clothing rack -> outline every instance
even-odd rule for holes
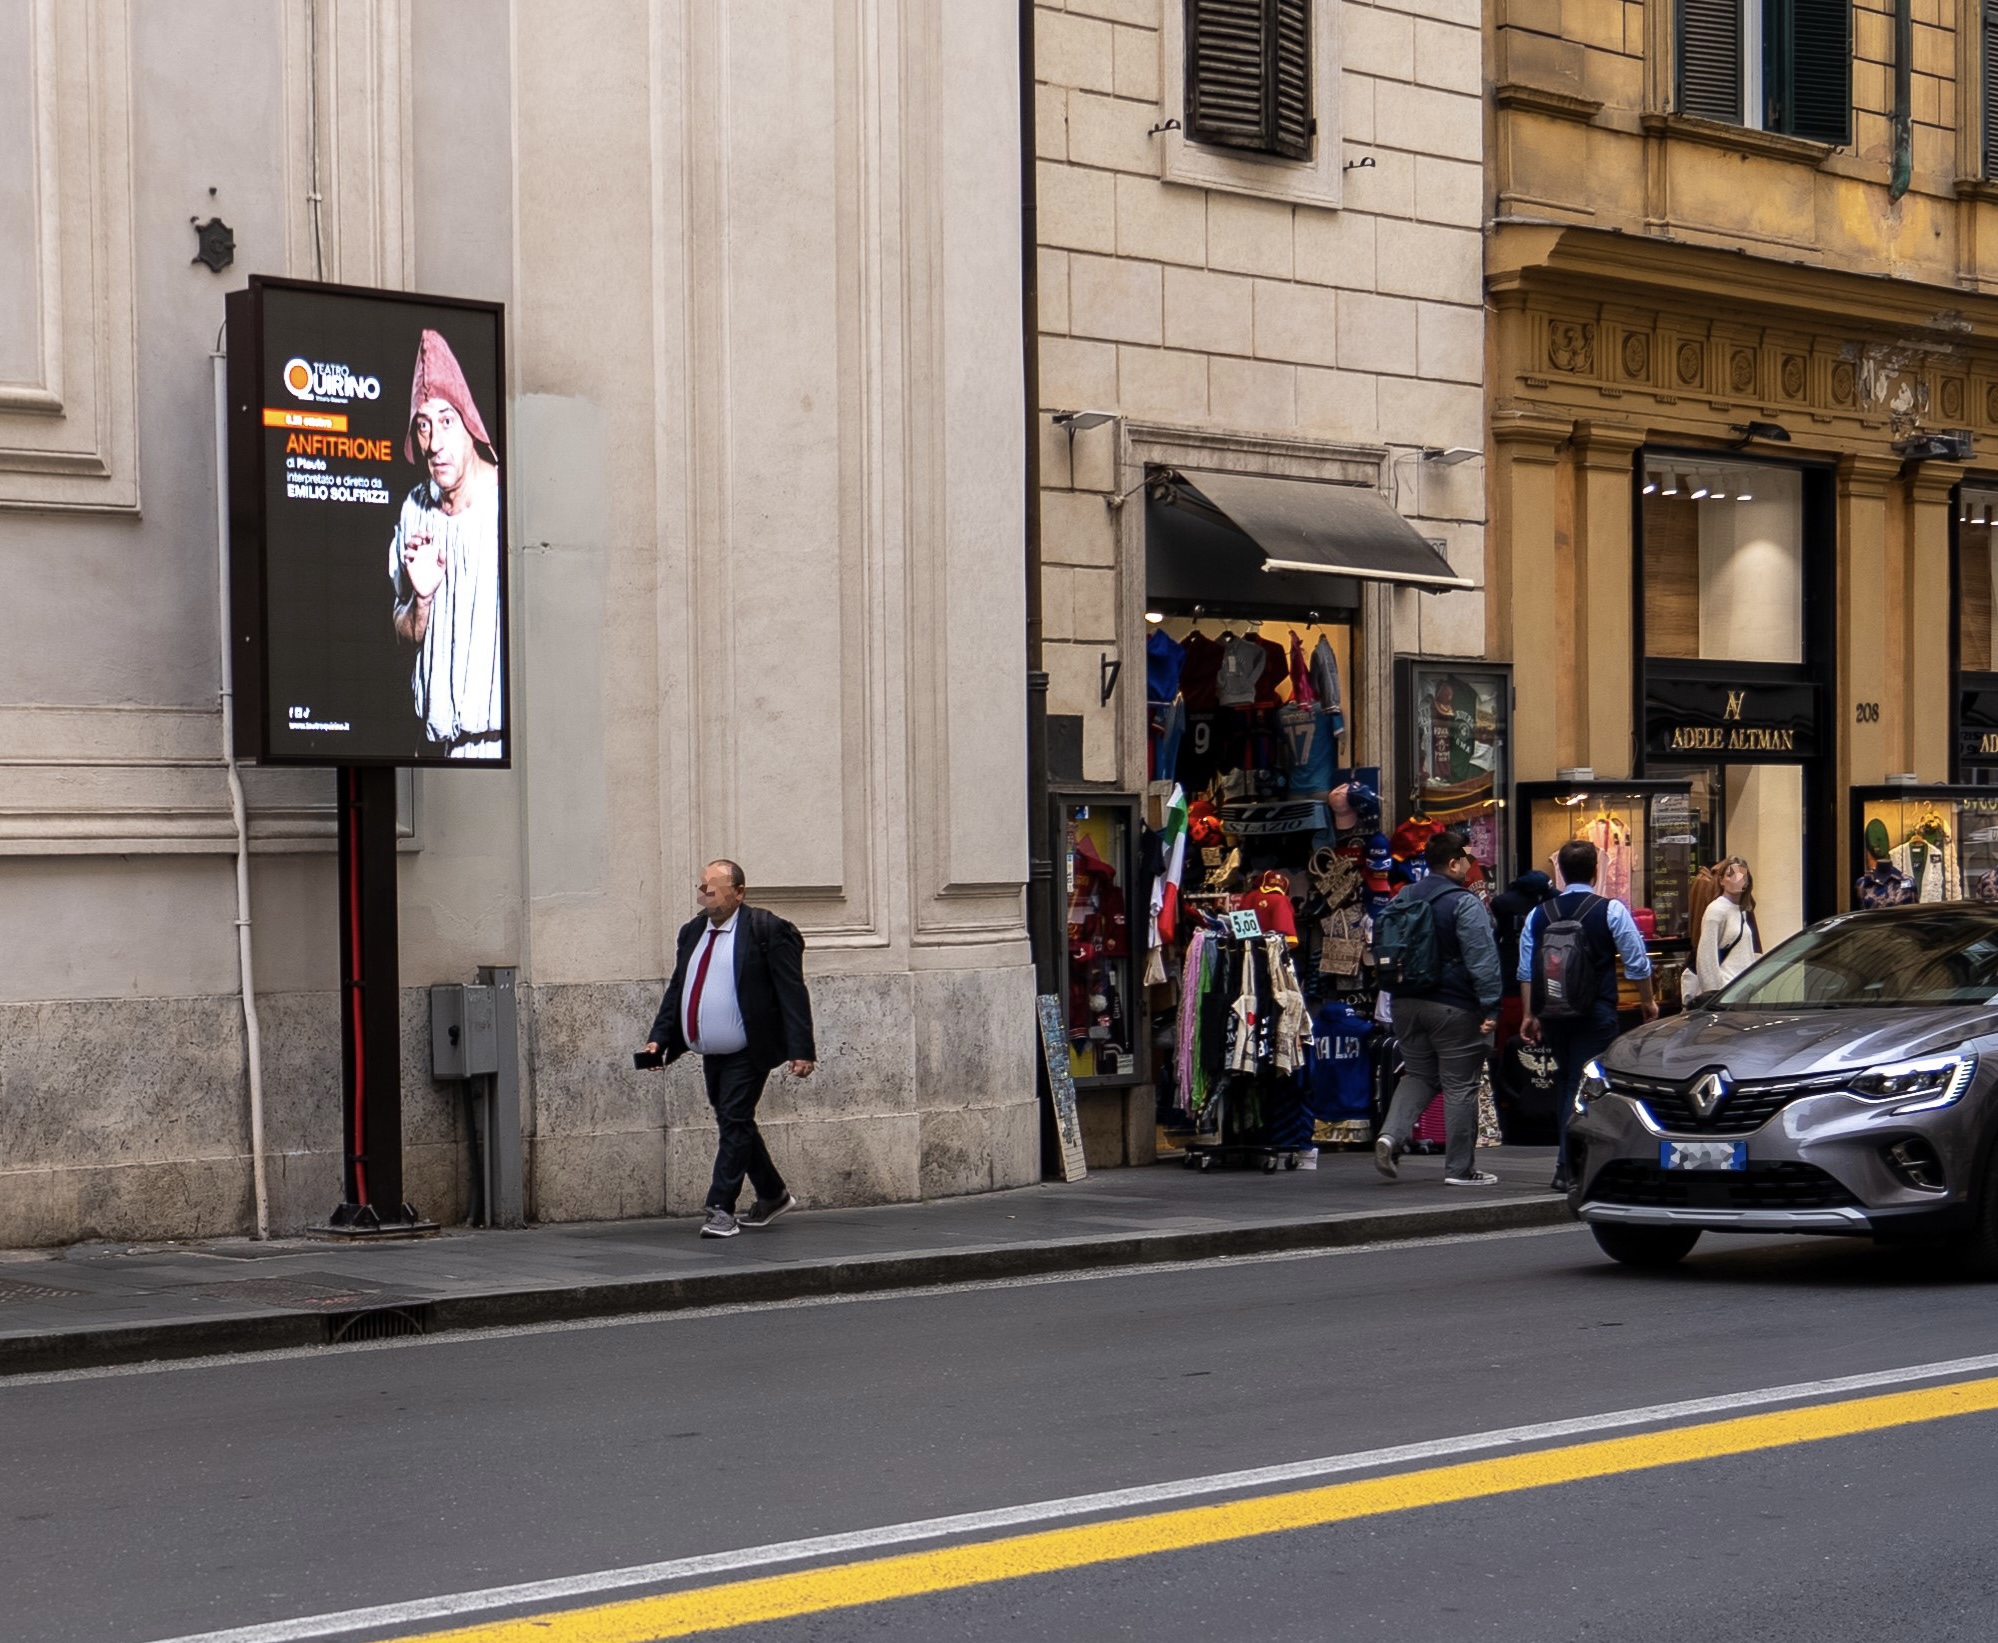
[[[1195,1138],[1185,1146],[1185,1167],[1208,1171],[1220,1165],[1260,1168],[1267,1174],[1299,1168],[1310,1146],[1310,1122],[1304,1118],[1298,1079],[1309,1024],[1303,990],[1284,939],[1265,933],[1252,937],[1239,935],[1215,916],[1202,912],[1196,941],[1190,942],[1183,977],[1179,1048],[1182,1087],[1189,1097],[1181,1109],[1195,1118]],[[1237,999],[1227,1004],[1227,1051],[1217,1069],[1205,1033],[1213,1029],[1216,1005],[1206,968],[1213,953],[1237,953],[1243,970],[1234,985]],[[1258,965],[1267,968],[1268,988],[1259,985]],[[1244,1045],[1241,1033],[1254,1036]]]

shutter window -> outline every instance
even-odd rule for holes
[[[1769,124],[1772,129],[1822,143],[1844,146],[1850,139],[1851,73],[1851,0],[1768,0],[1769,34],[1782,42],[1783,50],[1770,52]]]
[[[1677,51],[1679,112],[1735,124],[1743,124],[1743,53],[1741,0],[1679,0]]]
[[[1998,178],[1998,0],[1984,0],[1981,18],[1981,74],[1982,108],[1981,131],[1982,171],[1985,178]]]
[[[1310,0],[1186,0],[1185,135],[1194,141],[1310,160],[1315,129],[1312,108]]]

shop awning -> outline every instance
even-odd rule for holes
[[[1475,583],[1455,573],[1444,556],[1371,487],[1249,475],[1161,471],[1147,491],[1148,596],[1154,605],[1199,603],[1215,610],[1302,603],[1357,603],[1338,594],[1355,579],[1383,581],[1433,590],[1472,588]]]

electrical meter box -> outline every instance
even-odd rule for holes
[[[430,989],[432,1062],[433,1076],[441,1080],[456,1080],[493,1075],[499,1070],[495,991],[490,985],[436,985]]]

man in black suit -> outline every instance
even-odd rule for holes
[[[708,1097],[716,1115],[720,1140],[700,1236],[730,1238],[742,1227],[763,1227],[795,1205],[756,1127],[755,1112],[769,1074],[781,1064],[800,1079],[813,1073],[816,1058],[810,1002],[802,971],[803,940],[796,927],[769,911],[746,904],[744,870],[733,861],[718,860],[708,863],[696,892],[704,911],[679,930],[675,967],[645,1049],[671,1062],[690,1050],[701,1055]],[[746,1173],[757,1195],[749,1211],[738,1219],[734,1211]]]

